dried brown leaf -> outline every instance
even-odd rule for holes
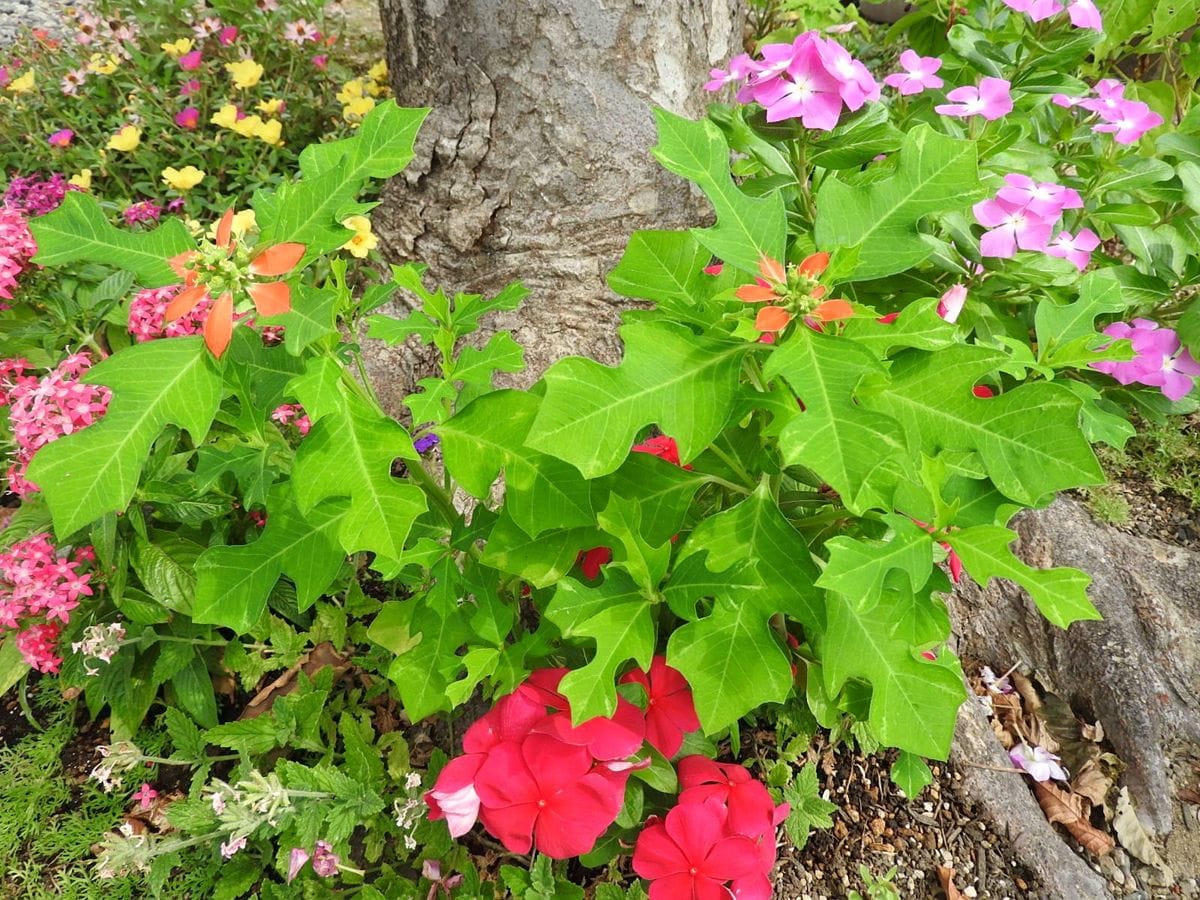
[[[1193,804],[1200,805],[1200,791],[1190,788],[1183,788],[1178,791],[1177,796],[1182,801]]]
[[[1084,849],[1096,856],[1102,856],[1112,851],[1116,845],[1111,837],[1093,826],[1082,813],[1082,804],[1086,802],[1085,798],[1075,796],[1052,785],[1045,783],[1033,782],[1033,788],[1038,802],[1050,822],[1062,824]]]
[[[249,702],[239,718],[244,719],[256,717],[270,710],[275,698],[291,693],[297,686],[296,677],[300,671],[311,677],[326,666],[332,666],[338,674],[347,668],[347,661],[335,650],[330,642],[322,642],[300,657],[295,664],[258,692]]]
[[[1097,743],[1104,742],[1105,734],[1101,721],[1097,721],[1093,724],[1084,724],[1081,729],[1081,736],[1086,740]]]
[[[1018,671],[1014,671],[1009,675],[1010,681],[1020,698],[1027,713],[1034,713],[1041,707],[1042,703],[1036,689],[1028,678]]]
[[[936,867],[936,872],[941,886],[946,896],[946,900],[961,900],[963,895],[954,882],[954,878],[955,870],[951,867],[940,865]]]
[[[1141,861],[1159,870],[1169,881],[1173,880],[1171,870],[1159,854],[1150,836],[1136,814],[1127,787],[1123,787],[1118,796],[1115,815],[1113,821],[1113,829],[1121,843],[1132,855]]]
[[[1113,777],[1107,773],[1097,760],[1090,760],[1084,767],[1077,772],[1071,780],[1070,785],[1074,793],[1087,798],[1093,807],[1100,808],[1106,807],[1106,797],[1114,782]]]

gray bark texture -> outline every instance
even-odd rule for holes
[[[518,383],[530,384],[553,360],[574,352],[612,363],[620,356],[616,327],[619,305],[603,281],[634,229],[675,228],[701,223],[705,206],[683,181],[661,169],[648,152],[656,140],[652,111],[655,104],[692,117],[703,113],[706,101],[701,88],[709,69],[740,51],[741,12],[735,0],[379,0],[392,87],[400,104],[434,108],[418,139],[416,160],[388,186],[374,218],[388,259],[425,261],[431,266],[427,278],[448,290],[488,294],[517,279],[532,290],[524,308],[500,318],[493,327],[510,329],[526,349],[527,373]],[[384,388],[384,403],[394,412],[415,379],[428,374],[429,359],[409,348],[372,348],[370,366]]]

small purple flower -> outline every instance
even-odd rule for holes
[[[437,434],[430,432],[416,439],[413,443],[414,449],[419,453],[423,454],[431,450],[440,443],[440,439]]]
[[[938,114],[963,118],[979,115],[989,121],[1001,118],[1012,111],[1011,84],[1008,80],[991,77],[984,77],[977,86],[965,86],[953,89],[947,95],[947,99],[953,102],[935,106],[935,110]]]
[[[317,840],[312,858],[312,866],[314,873],[321,877],[328,878],[336,875],[340,862],[340,857],[332,852],[332,845],[322,840]]]
[[[885,84],[896,89],[902,95],[910,95],[919,93],[926,89],[943,87],[944,81],[935,74],[944,63],[939,57],[921,57],[911,49],[907,49],[899,56],[899,62],[904,71],[888,75],[884,79]]]
[[[183,210],[187,200],[183,197],[178,197],[169,201],[166,206],[166,211],[173,214]]]
[[[1068,781],[1068,775],[1065,769],[1058,764],[1062,759],[1039,746],[1030,747],[1027,743],[1022,742],[1012,748],[1009,752],[1010,759],[1014,765],[1029,774],[1035,781],[1044,782],[1052,778],[1061,781]]]
[[[285,881],[289,884],[295,879],[306,862],[309,860],[310,856],[308,852],[301,848],[297,847],[292,849],[290,853],[288,871]]]

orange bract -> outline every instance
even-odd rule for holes
[[[799,273],[808,277],[814,278],[822,274],[828,266],[830,259],[830,254],[826,252],[818,252],[808,256],[799,264],[798,269]]]
[[[232,296],[229,292],[225,292],[216,300],[205,321],[204,328],[204,339],[207,347],[215,356],[220,357],[226,350],[230,342],[233,325],[233,307]]]
[[[170,322],[192,311],[207,295],[207,288],[203,285],[196,285],[191,287],[187,287],[172,299],[167,308],[164,315],[164,322]]]
[[[246,289],[253,301],[259,315],[266,317],[288,312],[290,308],[290,287],[284,282],[251,283]]]
[[[231,207],[226,210],[218,224],[216,232],[216,245],[222,248],[227,248],[231,246],[232,232],[232,226],[234,215],[234,209]]]
[[[785,269],[781,263],[761,253],[759,260],[759,270],[763,277],[768,281],[777,284],[783,283],[786,279]]]
[[[759,284],[747,284],[737,289],[735,296],[739,299],[745,302],[763,302],[776,299],[777,295],[771,287]]]
[[[257,253],[249,265],[249,271],[253,274],[263,276],[274,276],[286,274],[291,271],[304,255],[306,248],[304,244],[286,242],[271,246]]]
[[[813,315],[823,321],[832,321],[850,318],[854,315],[853,308],[849,302],[843,299],[834,299],[821,304],[813,310]]]
[[[759,311],[755,321],[755,329],[764,332],[777,332],[783,329],[791,321],[791,315],[786,309],[776,306],[766,306]]]

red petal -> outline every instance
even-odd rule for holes
[[[272,316],[287,312],[291,309],[290,302],[290,288],[285,282],[261,282],[248,285],[247,290],[253,300],[259,315],[266,317]]]
[[[599,578],[601,566],[611,561],[613,552],[607,547],[597,547],[585,551],[580,562],[580,567],[583,575],[590,581]]]
[[[250,263],[249,270],[252,274],[263,276],[276,276],[285,274],[291,271],[304,255],[306,248],[304,244],[289,242],[284,242],[264,249],[258,253]]]
[[[183,278],[187,277],[188,273],[187,264],[199,254],[194,250],[189,250],[176,255],[167,260],[168,264],[178,277]]]
[[[823,273],[827,268],[830,261],[830,254],[826,252],[817,252],[805,258],[800,264],[798,268],[800,273],[809,277],[816,277]]]
[[[663,823],[658,821],[643,828],[637,839],[632,863],[634,871],[641,877],[653,880],[686,873],[691,865],[668,834]]]
[[[207,316],[204,327],[204,336],[205,342],[210,351],[218,358],[223,355],[230,342],[233,324],[232,314],[233,310],[232,297],[229,292],[225,292],[217,300]]]
[[[704,273],[712,276],[716,276],[720,275],[723,269],[723,263],[718,262],[708,266],[704,267],[703,271]]]
[[[786,309],[776,306],[766,306],[760,310],[755,320],[754,327],[761,332],[778,332],[787,326],[791,319],[791,315]]]
[[[759,866],[759,850],[754,841],[747,837],[728,837],[716,842],[704,862],[699,873],[718,882],[722,882],[750,874]],[[774,834],[764,838],[773,842]]]
[[[745,285],[737,289],[735,296],[739,299],[745,302],[764,302],[778,298],[773,289],[755,284],[752,285]]]
[[[781,263],[763,254],[759,257],[759,270],[763,277],[773,283],[780,284],[786,281],[786,274],[784,268]]]
[[[678,764],[677,769],[681,789],[686,789],[701,784],[715,782],[724,782],[726,779],[715,761],[699,755],[690,755],[681,760]]]
[[[550,798],[538,817],[535,830],[537,848],[551,858],[564,859],[587,853],[620,813],[625,791],[625,778],[610,780],[598,772],[592,772],[579,779]]]
[[[665,819],[667,833],[694,867],[699,867],[722,836],[725,817],[724,809],[718,801],[701,803],[681,803],[670,810]]]
[[[183,289],[169,304],[164,314],[164,322],[170,322],[192,311],[207,295],[207,288],[204,284]]]
[[[854,314],[853,308],[848,301],[841,299],[827,301],[814,309],[812,314],[823,321],[831,321],[851,318]]]
[[[231,245],[232,231],[232,224],[234,216],[234,210],[231,206],[224,214],[219,222],[216,232],[216,245],[223,248],[227,248]]]

